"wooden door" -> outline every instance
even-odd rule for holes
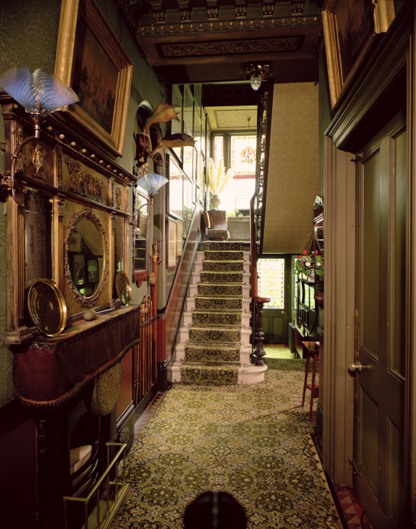
[[[409,278],[406,262],[409,250],[408,224],[409,220],[408,199],[410,192],[407,174],[407,136],[403,119],[399,116],[368,144],[360,155],[357,174],[358,182],[358,265],[356,307],[357,340],[355,363],[349,368],[355,379],[355,418],[354,449],[355,485],[358,496],[373,527],[379,529],[408,527],[406,499],[408,495],[405,432],[405,373],[405,361],[407,354],[409,328],[406,321],[409,286]]]
[[[259,276],[259,289],[263,297],[268,297],[271,301],[270,306],[265,305],[262,320],[266,344],[288,344],[288,328],[290,312],[291,286],[291,263],[289,255],[275,258],[260,259],[258,264]]]

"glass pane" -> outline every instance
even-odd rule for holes
[[[236,175],[254,175],[256,166],[256,142],[257,140],[255,135],[245,136],[236,135],[231,137],[231,163],[230,165]]]
[[[215,163],[216,165],[224,160],[224,137],[221,135],[215,135],[213,139],[213,151],[212,155]]]
[[[257,264],[258,268],[258,285],[259,295],[262,297],[270,298],[270,302],[264,305],[264,308],[284,310],[285,306],[284,301],[285,262],[285,258],[280,258],[276,259],[260,259]]]

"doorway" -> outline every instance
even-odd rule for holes
[[[270,302],[264,305],[263,316],[263,329],[265,336],[265,344],[288,344],[288,329],[289,319],[291,312],[290,303],[291,297],[290,293],[291,285],[291,261],[289,256],[277,256],[276,257],[260,258],[257,264],[259,288],[259,292],[262,297],[270,298]]]

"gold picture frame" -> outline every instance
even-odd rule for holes
[[[122,154],[130,93],[132,74],[132,64],[93,0],[62,0],[55,67],[55,76],[70,86],[77,94],[80,101],[69,109],[70,116],[97,139],[117,157]]]
[[[393,0],[379,0],[375,2],[371,0],[326,0],[322,14],[331,105],[333,110],[375,40],[376,35],[386,32],[395,17],[394,4]]]

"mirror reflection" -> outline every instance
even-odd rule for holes
[[[71,279],[72,282],[79,294],[83,297],[91,297],[96,291],[100,283],[103,272],[103,237],[96,223],[86,216],[82,216],[74,223],[68,239],[68,252],[67,256]]]

